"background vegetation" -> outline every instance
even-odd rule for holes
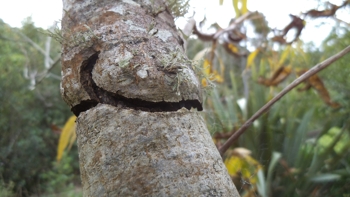
[[[78,160],[76,146],[59,164],[55,160],[59,133],[54,133],[51,127],[54,125],[62,126],[71,114],[69,109],[61,98],[60,94],[59,85],[60,81],[52,77],[45,77],[39,82],[42,77],[38,74],[44,71],[44,55],[30,43],[26,41],[22,35],[27,37],[44,49],[47,36],[41,33],[43,30],[35,27],[30,19],[23,22],[23,27],[19,29],[12,28],[0,20],[0,103],[0,126],[1,130],[0,145],[0,197],[17,196],[29,196],[33,194],[39,195],[45,193],[62,192],[71,184],[80,183],[79,177]],[[60,53],[60,48],[59,44],[53,41],[52,43],[50,56],[55,56]],[[50,70],[50,73],[60,76],[60,69],[59,64]],[[34,87],[29,76],[36,74],[36,83]]]
[[[350,82],[348,78],[350,74],[350,55],[347,55],[317,75],[323,83],[323,88],[329,92],[331,102],[338,103],[338,107],[331,106],[315,86],[306,91],[298,91],[309,84],[304,83],[290,93],[272,107],[270,111],[258,119],[224,156],[225,163],[233,180],[242,196],[343,196],[350,195],[350,153],[350,102]],[[22,28],[12,28],[0,20],[0,107],[0,197],[15,196],[80,196],[79,166],[76,146],[65,153],[60,161],[56,161],[58,142],[61,129],[72,114],[61,98],[59,87],[60,66],[55,57],[59,56],[61,46],[56,41],[47,39],[43,29],[35,27],[30,19],[26,19]],[[205,42],[192,35],[188,40],[188,54],[191,59],[197,59],[197,65],[202,67],[207,80],[202,81],[206,91],[204,116],[215,143],[219,146],[254,113],[289,83],[297,77],[299,71],[310,67],[350,45],[350,25],[339,21],[323,44],[321,48],[315,48],[311,43],[304,43],[298,39],[290,45],[275,43],[268,34],[272,31],[262,15],[254,19],[247,20],[237,29],[243,33],[246,26],[254,27],[255,39],[244,38],[237,42],[232,42],[229,50],[219,42],[214,49],[213,42]],[[281,66],[291,69],[286,78],[273,85],[263,85],[263,81],[268,81]],[[235,8],[237,17],[242,16],[245,11],[243,0],[240,7]],[[50,63],[47,57],[54,57]],[[207,48],[207,53],[200,52]],[[46,43],[50,43],[49,50]]]

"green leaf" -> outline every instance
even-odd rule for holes
[[[270,189],[272,184],[272,178],[274,171],[275,168],[277,163],[280,159],[282,155],[281,153],[277,152],[273,152],[272,155],[271,161],[268,168],[267,176],[266,187],[268,191],[269,197],[271,193]]]
[[[308,111],[307,112],[303,117],[301,122],[295,133],[295,136],[293,137],[294,141],[292,142],[293,144],[291,148],[291,152],[293,153],[297,153],[301,154],[300,151],[301,144],[303,143],[305,139],[306,131],[311,120],[314,110],[312,109]],[[292,162],[296,161],[297,157],[298,154],[288,154],[289,161]]]
[[[342,178],[341,177],[341,176],[337,174],[333,174],[329,173],[327,174],[323,174],[317,175],[311,178],[310,177],[310,181],[315,182],[329,182],[336,181]]]
[[[221,123],[224,127],[227,126],[231,126],[233,125],[232,120],[228,117],[228,113],[226,109],[226,108],[221,101],[221,99],[217,90],[218,89],[215,89],[213,90],[212,99],[215,111]]]
[[[268,197],[266,187],[267,189],[266,184],[266,183],[263,170],[259,170],[257,174],[258,180],[258,182],[256,186],[257,186],[258,193],[259,193],[261,197]]]

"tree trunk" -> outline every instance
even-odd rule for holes
[[[62,22],[63,49],[62,58],[62,76],[61,91],[63,97],[77,117],[77,134],[81,174],[84,196],[239,196],[230,178],[203,120],[196,110],[202,110],[202,100],[200,84],[194,73],[191,63],[184,53],[182,38],[176,30],[170,11],[163,0],[123,0],[117,1],[107,0],[101,1],[63,0],[64,12]]]

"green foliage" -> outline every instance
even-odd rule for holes
[[[341,196],[350,194],[349,182],[350,178],[350,144],[349,140],[350,98],[350,68],[348,64],[350,56],[347,55],[319,74],[333,98],[343,106],[335,111],[324,104],[315,91],[301,92],[294,90],[272,107],[270,111],[258,119],[240,139],[235,143],[234,147],[244,147],[252,151],[252,157],[265,167],[257,172],[256,196],[310,196],[315,192],[323,196]],[[23,196],[70,196],[82,196],[79,186],[79,170],[76,147],[58,163],[54,162],[56,153],[58,138],[50,129],[51,124],[62,125],[71,114],[61,98],[59,91],[59,81],[53,78],[45,78],[33,88],[29,81],[23,77],[24,68],[40,71],[44,66],[44,57],[30,44],[23,39],[19,32],[25,35],[44,49],[47,36],[43,34],[44,30],[35,27],[29,18],[20,29],[11,28],[0,20],[0,110],[0,126],[1,130],[0,147],[0,197]],[[273,88],[268,88],[256,83],[259,75],[264,75],[272,71],[272,66],[266,61],[260,61],[262,54],[258,54],[251,66],[251,70],[245,69],[247,56],[234,57],[226,55],[223,48],[218,47],[217,51],[225,66],[225,83],[218,85],[205,99],[205,109],[204,116],[213,135],[217,133],[226,133],[236,130],[246,120],[294,78],[294,74],[286,81]],[[292,55],[285,60],[292,66],[296,67],[301,65],[306,68],[319,62],[339,51],[350,44],[350,32],[348,28],[337,26],[325,41],[322,50],[315,50],[310,44],[310,53],[302,50],[305,45],[301,42],[293,46]],[[262,15],[251,21],[258,36],[252,40],[252,46],[260,46],[262,42],[269,46],[266,37],[270,30],[265,19]],[[175,17],[183,16],[188,10],[188,1],[167,0]],[[189,58],[193,58],[197,52],[212,45],[191,39],[188,43]],[[92,34],[72,36],[72,44],[77,45],[86,42],[85,37],[92,38]],[[51,58],[60,53],[59,42],[52,43]],[[246,194],[246,181],[242,179],[236,186],[241,191],[242,195]],[[57,40],[63,41],[58,28],[50,32]],[[50,72],[59,76],[61,70],[57,65]],[[283,52],[273,51],[281,56]],[[247,105],[242,105],[240,101],[245,101]],[[254,184],[248,183],[250,189]],[[273,57],[274,53],[267,55]]]
[[[21,29],[15,29],[0,21],[0,59],[0,101],[2,104],[0,106],[0,126],[1,130],[0,147],[0,175],[6,185],[13,183],[13,189],[19,196],[28,196],[34,192],[39,192],[42,181],[41,174],[52,168],[51,164],[55,159],[58,136],[53,133],[50,128],[51,124],[55,124],[62,125],[66,119],[70,114],[69,110],[62,101],[59,90],[59,80],[52,78],[45,78],[32,90],[28,89],[31,85],[30,81],[24,78],[23,75],[25,68],[38,72],[44,68],[44,56],[39,52],[30,44],[24,40],[18,32],[24,34],[44,49],[46,36],[40,33],[30,20],[27,20]],[[59,43],[52,43],[51,56],[56,56],[60,49]],[[60,67],[54,67],[51,71],[53,74],[60,75]]]
[[[15,195],[13,191],[14,185],[14,183],[12,182],[8,183],[10,184],[6,184],[3,182],[4,181],[0,179],[0,197],[14,197]]]
[[[314,191],[325,196],[339,196],[350,193],[350,187],[347,186],[347,182],[350,178],[350,144],[349,137],[350,133],[349,126],[350,122],[349,89],[350,85],[347,79],[350,74],[350,70],[347,65],[350,60],[350,56],[346,56],[319,74],[334,101],[341,103],[342,107],[338,109],[333,109],[324,103],[316,91],[310,90],[306,92],[292,91],[279,101],[264,115],[259,118],[239,139],[233,147],[243,147],[252,151],[252,156],[264,166],[264,174],[258,174],[259,181],[256,186],[256,192],[263,196],[311,196]],[[258,56],[250,70],[245,68],[245,57],[225,57],[225,83],[219,84],[206,99],[204,115],[209,129],[214,136],[218,133],[225,133],[232,132],[238,128],[287,84],[296,78],[295,74],[291,74],[287,80],[281,83],[276,87],[266,87],[257,83],[259,76],[272,72],[272,62],[265,61]],[[308,68],[336,53],[350,44],[350,32],[346,31],[335,31],[325,42],[324,51],[316,50],[305,52],[302,48],[302,41],[290,49],[290,55],[285,59],[292,68]],[[267,55],[271,57],[281,57],[284,51],[276,52]],[[246,188],[243,178],[241,183],[236,184],[236,188]],[[241,189],[241,195],[248,195],[252,190]],[[246,108],[238,103],[243,100],[247,102]],[[222,144],[224,140],[215,139],[217,144]],[[245,82],[244,75],[249,75],[250,79]],[[276,153],[280,158],[276,160]],[[224,52],[219,53],[223,56]]]
[[[189,6],[189,0],[167,0],[168,6],[171,11],[172,15],[176,18],[178,17],[182,17],[188,12]]]
[[[337,61],[333,65],[328,68],[326,72],[322,72],[321,75],[325,80],[328,85],[329,83],[330,89],[330,93],[334,95],[336,100],[340,102],[345,108],[343,110],[350,108],[350,103],[348,102],[350,98],[350,82],[348,78],[350,74],[350,69],[349,65],[350,59],[350,55],[345,55],[343,58]],[[344,28],[340,27],[333,30],[330,35],[325,41],[323,45],[324,51],[319,59],[324,59],[329,56],[335,53],[335,51],[339,51],[345,47],[350,45],[350,32],[349,28]],[[347,113],[345,110],[343,113]]]
[[[77,155],[71,156],[65,154],[60,162],[55,162],[57,161],[52,162],[52,169],[43,173],[40,175],[43,182],[41,186],[43,191],[48,194],[58,193],[62,195],[65,194],[64,196],[70,196],[66,193],[70,193],[74,192],[70,195],[76,196],[78,194],[74,191],[75,185],[73,184],[79,184],[80,182],[80,177],[74,172],[77,168]]]

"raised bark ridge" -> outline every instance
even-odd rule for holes
[[[158,2],[124,0],[116,4],[115,1],[99,1],[97,10],[92,9],[98,1],[78,1],[73,8],[69,3],[64,3],[64,14],[62,22],[63,37],[66,41],[63,45],[62,66],[63,66],[61,90],[64,100],[69,104],[76,115],[100,103],[124,106],[147,111],[175,111],[183,107],[190,109],[192,107],[202,111],[202,101],[200,84],[194,73],[191,63],[184,54],[182,38],[174,27],[173,19],[165,5]]]

